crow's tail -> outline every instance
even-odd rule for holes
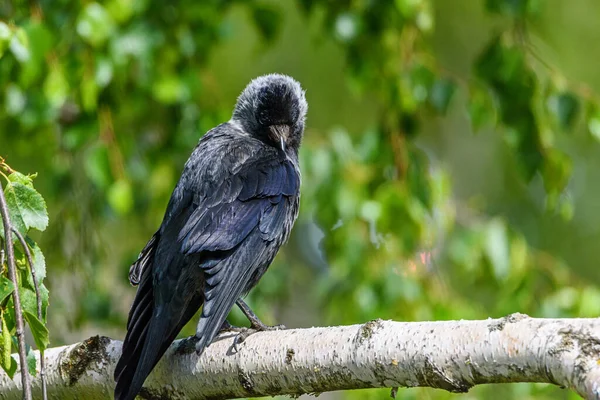
[[[165,307],[155,307],[151,274],[149,270],[144,273],[129,315],[127,327],[127,333],[123,344],[122,353],[115,370],[114,377],[116,382],[115,395],[115,400],[133,400],[141,389],[147,377],[183,327],[200,307],[201,300],[197,298],[192,299],[184,309],[172,310]]]

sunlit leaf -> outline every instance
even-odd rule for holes
[[[28,187],[33,188],[33,180],[37,175],[38,174],[29,175],[25,175],[19,172],[15,171],[8,176],[9,180],[10,181],[14,183],[19,183]]]
[[[12,32],[7,24],[1,21],[0,22],[0,58],[1,58],[8,47],[10,43],[12,36]]]
[[[89,43],[94,46],[101,46],[110,36],[116,27],[110,14],[99,4],[94,2],[88,4],[84,9],[77,22],[77,33]]]
[[[33,314],[26,310],[24,310],[24,317],[28,324],[33,336],[35,342],[38,349],[42,350],[46,349],[49,343],[49,334],[48,330],[44,324]]]
[[[18,61],[22,63],[26,63],[30,57],[29,44],[29,40],[26,33],[24,29],[18,27],[11,38],[10,43],[10,49],[14,56]]]
[[[572,169],[572,161],[566,154],[557,149],[552,149],[547,152],[544,162],[543,170],[544,184],[547,191],[556,193],[561,192],[564,190],[570,178]]]
[[[45,202],[41,195],[30,185],[25,185],[18,182],[10,182],[5,189],[5,193],[9,207],[13,209],[16,217],[15,225],[19,228],[19,223],[18,218],[20,217],[25,227],[25,231],[18,230],[24,235],[27,230],[33,228],[41,231],[45,230],[48,224],[48,215]]]
[[[182,81],[176,75],[169,75],[160,78],[153,84],[153,93],[157,100],[167,104],[171,104],[184,99],[188,96],[188,92]]]
[[[24,110],[27,103],[27,99],[25,94],[23,90],[17,85],[13,83],[9,83],[6,88],[5,97],[5,108],[8,115],[15,116],[20,114]]]
[[[588,115],[587,127],[592,137],[599,142],[600,142],[600,111],[594,108],[590,113],[589,117]]]
[[[62,106],[66,99],[69,93],[69,85],[64,72],[63,68],[60,64],[56,63],[50,67],[50,71],[45,80],[44,85],[44,93],[50,104],[56,107]]]
[[[95,110],[97,106],[98,96],[99,90],[95,80],[93,79],[85,79],[81,85],[81,99],[84,111],[90,112]]]
[[[133,194],[131,186],[129,182],[125,180],[119,180],[114,183],[110,188],[107,195],[108,201],[111,206],[118,214],[125,215],[132,209],[133,205]]]

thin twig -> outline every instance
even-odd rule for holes
[[[14,287],[13,295],[13,299],[15,311],[16,329],[16,334],[18,342],[18,349],[20,361],[21,378],[23,389],[23,400],[32,400],[31,383],[29,373],[27,369],[25,340],[24,335],[24,325],[20,298],[18,290],[19,285],[17,280],[13,246],[11,238],[11,224],[7,206],[3,191],[0,186],[0,212],[3,222],[5,237],[5,244],[8,263],[8,267],[9,277],[13,283]]]
[[[39,283],[38,283],[31,253],[25,239],[13,226],[12,230],[15,234],[19,240],[24,250],[31,272],[36,296],[37,306],[37,316],[40,321],[43,322],[42,309],[42,301],[39,289]],[[43,400],[47,400],[47,388],[45,372],[45,367],[44,350],[39,348],[40,354],[40,375],[42,386],[42,392]]]

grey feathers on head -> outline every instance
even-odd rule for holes
[[[232,116],[232,121],[241,124],[245,131],[254,136],[263,137],[267,128],[271,126],[290,126],[290,136],[288,145],[298,147],[303,133],[308,106],[304,91],[298,82],[289,76],[278,74],[269,74],[258,77],[251,81],[238,97]]]

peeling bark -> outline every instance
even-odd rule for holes
[[[139,397],[145,399],[219,399],[266,396],[281,394],[296,395],[346,389],[426,386],[454,392],[467,392],[473,385],[488,383],[532,382],[550,383],[574,390],[586,399],[600,399],[600,319],[534,319],[521,314],[514,314],[501,319],[478,321],[457,321],[404,323],[376,320],[361,325],[262,332],[252,335],[235,350],[232,346],[235,333],[222,333],[199,359],[184,339],[174,343],[148,379]],[[48,393],[50,399],[111,399],[114,385],[112,377],[114,367],[121,351],[121,342],[103,337],[93,337],[81,343],[47,350],[45,356],[47,364]],[[0,399],[21,399],[20,378],[18,374],[11,380],[3,372],[0,376]],[[41,386],[38,376],[33,383],[34,397],[39,397]]]

